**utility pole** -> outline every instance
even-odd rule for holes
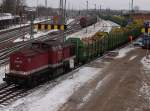
[[[87,5],[87,16],[88,14],[88,1],[86,1]],[[86,24],[86,34],[87,32],[87,22]]]
[[[130,0],[129,1],[129,12],[130,14],[131,7]]]
[[[48,19],[48,7],[47,0],[45,0],[45,2],[46,12],[47,18],[45,19]]]
[[[87,15],[88,13],[88,1],[86,1],[87,5]]]
[[[134,1],[132,0],[131,6],[132,10],[131,8],[132,12],[134,11],[133,7],[134,9]]]
[[[30,12],[30,40],[34,39],[34,35],[33,30],[34,21],[35,17],[33,13],[35,12],[32,10]]]
[[[102,6],[100,4],[100,10],[99,15],[101,18],[102,13]],[[100,21],[102,19],[100,18],[99,18]]]
[[[67,21],[66,16],[66,7],[67,1],[65,0],[64,9],[64,18],[63,16],[64,20],[63,23],[65,26]],[[66,31],[63,31],[64,38],[64,42],[66,41],[66,37],[68,35],[64,32]]]
[[[59,14],[62,18],[63,12],[63,0],[60,0],[59,7]]]
[[[102,13],[102,5],[100,5],[100,13]]]
[[[66,13],[67,15],[66,8],[66,2],[68,1],[65,0],[64,9],[64,24],[66,24]]]
[[[95,5],[95,13],[97,19],[97,14],[96,3]],[[94,29],[96,24],[97,23],[94,23]]]
[[[38,12],[39,14],[38,9],[38,0],[37,1],[37,19],[39,16]]]

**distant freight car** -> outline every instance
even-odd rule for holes
[[[70,69],[74,67],[74,62],[73,62],[75,57],[73,51],[72,53],[73,48],[72,44],[68,43],[66,43],[66,44],[55,41],[47,41],[45,42],[36,42],[32,43],[32,47],[23,49],[14,53],[10,55],[10,72],[6,74],[4,80],[8,83],[12,83],[19,84],[25,86],[31,87],[35,86],[40,83],[46,80],[50,79],[70,70]]]
[[[91,25],[97,22],[97,17],[95,16],[91,17],[93,16],[83,16],[85,17],[81,17],[80,20],[80,26],[83,28]]]

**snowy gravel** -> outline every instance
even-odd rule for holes
[[[35,34],[33,36],[34,39],[38,38],[42,36],[48,35],[48,34],[53,32],[57,32],[59,30],[49,30],[51,31],[43,32],[39,31]],[[19,38],[13,41],[16,42],[26,41],[30,40],[30,34],[26,34],[24,38],[23,40],[23,38]]]
[[[150,86],[146,83],[144,81],[140,90],[141,95],[143,95],[145,99],[149,102],[150,102]]]
[[[67,25],[74,21],[76,19],[68,19],[67,21]]]
[[[144,57],[141,61],[142,65],[143,63],[144,69],[150,70],[150,55],[146,57]]]
[[[7,65],[3,66],[1,66],[0,69],[0,84],[3,83],[3,79],[6,71],[7,73],[9,70],[9,66]]]
[[[142,65],[143,63],[143,68],[144,72],[142,73],[145,75],[145,79],[147,79],[143,81],[142,86],[140,90],[141,95],[146,99],[144,100],[148,100],[146,101],[150,103],[150,86],[149,82],[150,82],[149,80],[150,76],[150,55],[146,55],[148,56],[143,57],[141,61]]]

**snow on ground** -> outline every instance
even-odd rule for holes
[[[0,30],[0,32],[5,31],[6,31],[18,28],[30,25],[31,24],[27,23],[25,24],[21,24],[20,26],[20,24],[8,27],[9,28],[5,29]],[[48,20],[43,19],[45,20],[35,20],[34,23],[37,23],[46,21]]]
[[[34,20],[34,22],[35,24],[40,22],[44,22],[48,20],[46,19],[41,19],[37,20]],[[29,26],[30,22],[30,21],[27,22]],[[50,21],[50,20],[49,19],[49,21]]]
[[[0,69],[0,84],[3,83],[3,79],[5,75],[6,71],[7,73],[9,69],[9,66],[7,65],[3,66],[1,66]]]
[[[6,107],[8,108],[1,110],[2,111],[57,111],[63,104],[67,102],[69,98],[72,94],[86,83],[92,79],[93,79],[100,73],[101,69],[97,68],[87,67],[82,67],[79,69],[77,69],[75,73],[74,73],[72,78],[68,78],[57,85],[51,89],[46,91],[41,89],[34,92],[26,97],[23,98],[13,103],[12,105]]]
[[[110,74],[106,76],[100,81],[99,82],[96,87],[95,89],[97,90],[103,86],[105,83],[106,85],[106,81],[107,83],[112,76],[111,74]]]
[[[95,88],[95,89],[89,91],[87,95],[84,95],[86,96],[82,99],[82,103],[78,105],[78,109],[80,109],[84,104],[85,106],[85,103],[89,101],[92,96],[93,94],[94,96],[94,94],[98,89],[99,91],[101,87],[105,85],[103,84],[107,84],[110,79],[111,79],[112,75],[110,74],[106,76],[101,80],[100,80]]]
[[[113,22],[108,20],[107,22],[110,24],[110,27],[119,27],[121,26]]]
[[[143,65],[143,69],[145,74],[148,74],[146,76],[150,78],[150,55],[146,55],[148,56],[143,57],[141,61],[141,62]]]
[[[6,29],[4,29],[0,30],[0,32],[6,31],[19,28],[20,26],[23,27],[28,25],[30,24],[20,24],[22,25],[18,24],[20,25],[15,25],[11,26]]]
[[[57,30],[52,30],[45,32],[39,31],[33,35],[34,40],[35,39],[38,38],[42,36],[48,35],[48,34],[53,32],[57,32],[59,30],[55,29]],[[26,41],[30,40],[30,34],[27,34],[27,36],[26,34],[24,38],[19,38],[15,40],[13,41],[15,42],[19,42]]]
[[[150,55],[146,57],[144,57],[141,61],[142,65],[143,63],[144,68],[148,70],[149,69],[150,71]]]
[[[130,45],[126,46],[126,47],[121,49],[118,51],[119,53],[117,57],[115,58],[122,58],[126,56],[126,54],[135,49],[133,46]]]
[[[67,39],[70,38],[74,38],[74,37],[82,39],[82,38],[86,38],[91,37],[97,32],[99,31],[110,32],[112,27],[112,23],[107,21],[106,21],[103,20],[98,22],[94,25],[88,26],[87,29],[87,34],[86,32],[86,28],[85,28],[80,31],[75,33],[68,36],[67,35]]]
[[[11,15],[13,14],[7,13],[0,13],[1,14],[0,19],[1,20],[14,19],[15,16]],[[2,16],[2,14],[3,14],[3,15]]]
[[[74,21],[76,19],[68,19],[67,21],[67,25]]]
[[[137,56],[137,55],[133,56],[128,60],[130,61],[134,60]]]
[[[150,82],[149,80],[150,76],[150,55],[146,55],[148,56],[143,57],[141,61],[141,62],[143,65],[143,70],[144,70],[143,74],[144,74],[146,78],[147,79],[143,81],[142,86],[140,90],[141,95],[150,103],[150,86],[149,82]]]
[[[144,81],[140,90],[141,95],[143,95],[146,100],[150,103],[150,86],[146,83]]]
[[[110,32],[111,31],[113,27],[121,27],[119,25],[115,23],[110,21],[106,21],[105,25],[104,23],[104,27],[103,31],[106,32]]]

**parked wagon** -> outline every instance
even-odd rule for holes
[[[81,17],[80,20],[80,26],[83,28],[91,25],[97,22],[97,17],[95,16],[83,16],[85,17]]]

